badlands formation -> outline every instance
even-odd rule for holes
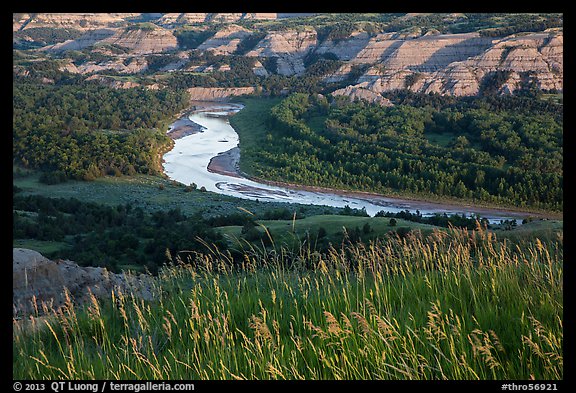
[[[460,96],[478,95],[486,81],[499,72],[507,78],[499,88],[502,94],[513,93],[529,80],[540,89],[563,91],[563,28],[552,28],[542,32],[520,33],[497,37],[482,35],[477,32],[454,34],[442,34],[433,29],[413,28],[397,32],[371,33],[358,28],[346,36],[335,39],[323,36],[312,26],[284,27],[275,29],[259,30],[243,22],[264,23],[295,15],[268,13],[221,13],[117,14],[19,14],[13,18],[13,30],[21,33],[36,27],[51,27],[77,29],[83,33],[80,37],[41,47],[39,51],[61,55],[71,50],[90,50],[113,57],[103,61],[91,60],[79,65],[64,61],[60,69],[107,82],[99,73],[110,71],[128,75],[142,74],[148,70],[147,56],[176,55],[180,60],[162,71],[207,72],[215,70],[223,72],[230,70],[230,64],[191,63],[189,59],[192,49],[183,48],[178,37],[177,27],[186,24],[191,31],[203,32],[209,29],[218,29],[196,45],[195,51],[210,52],[214,55],[242,55],[254,60],[253,73],[264,78],[274,74],[286,76],[305,76],[307,63],[311,55],[340,60],[339,68],[322,77],[326,83],[344,83],[334,93],[364,98],[386,104],[380,93],[397,89],[408,89],[415,92]],[[133,83],[116,83],[116,87],[132,87],[139,84]],[[148,84],[154,88],[163,87],[159,84]]]

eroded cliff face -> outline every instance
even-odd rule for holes
[[[245,56],[256,58],[253,73],[265,77],[269,76],[271,67],[276,67],[273,72],[286,76],[301,75],[306,71],[304,61],[310,53],[335,58],[344,63],[337,71],[324,76],[324,82],[340,82],[348,79],[352,88],[337,92],[367,97],[387,91],[405,88],[416,92],[435,93],[459,96],[480,94],[489,77],[495,73],[505,73],[507,79],[499,88],[500,94],[512,93],[526,86],[527,81],[544,90],[563,90],[563,33],[561,28],[538,33],[521,33],[505,37],[486,37],[476,33],[454,34],[441,34],[437,31],[413,27],[397,32],[371,34],[363,30],[354,31],[347,38],[319,41],[317,31],[310,25],[267,32],[258,42],[251,42],[252,49]],[[243,41],[254,35],[255,29],[238,25],[239,21],[251,19],[277,19],[279,14],[235,13],[175,13],[161,14],[145,28],[127,22],[137,14],[13,14],[13,29],[25,29],[31,26],[70,26],[82,23],[87,32],[79,38],[44,47],[45,51],[60,52],[90,48],[94,51],[119,59],[66,67],[71,73],[92,74],[107,70],[128,74],[146,71],[145,61],[127,61],[127,58],[150,54],[179,53],[173,26],[188,23],[223,23],[217,32],[198,46],[198,50],[211,52],[217,55],[233,55]],[[160,71],[178,70],[196,72],[226,71],[230,66],[212,64],[208,62],[187,66],[187,51],[181,61],[162,67]],[[264,63],[264,58],[274,58],[275,62]],[[119,54],[117,48],[123,48],[124,52]]]
[[[359,32],[357,31],[352,33],[349,38],[341,40],[327,40],[320,44],[315,51],[317,54],[325,54],[330,53],[335,55],[339,60],[348,61],[355,60],[358,62],[360,52],[365,49],[371,41],[369,34],[365,32]]]
[[[79,30],[90,30],[104,28],[124,26],[130,18],[135,18],[141,15],[140,13],[39,13],[35,14],[29,13],[19,17],[17,21],[13,21],[13,30],[42,27],[63,28],[67,28]]]
[[[80,65],[76,65],[70,61],[62,65],[59,69],[65,71],[76,74],[91,74],[109,70],[124,74],[135,74],[140,73],[146,70],[148,65],[147,60],[141,57],[133,57],[126,60],[124,59],[120,59],[102,62],[97,63],[93,61],[86,62]]]
[[[197,50],[207,50],[217,55],[220,54],[231,54],[235,52],[240,42],[252,34],[253,33],[249,30],[234,24],[230,24],[218,31],[215,35],[198,46]]]
[[[317,47],[317,32],[312,28],[308,27],[301,30],[294,30],[276,31],[268,33],[256,46],[253,50],[249,51],[245,56],[256,57],[277,57],[277,73],[281,75],[297,75],[303,73],[305,69],[303,60],[306,55]]]
[[[233,96],[251,95],[257,92],[255,87],[250,87],[224,88],[214,88],[198,87],[188,88],[187,90],[190,95],[190,99],[193,101],[224,101]]]
[[[453,62],[462,61],[482,53],[492,45],[492,39],[479,36],[476,32],[468,34],[426,35],[415,39],[401,40],[396,40],[395,50],[387,56],[383,56],[381,65],[387,70],[395,71],[402,70],[407,70],[419,72],[433,72],[444,68]]]
[[[524,79],[528,76],[534,80],[541,90],[563,89],[563,31],[551,31],[542,33],[522,34],[498,39],[481,37],[476,34],[431,35],[409,40],[399,40],[383,36],[377,37],[369,42],[350,63],[341,68],[331,79],[343,79],[353,64],[374,64],[357,81],[356,88],[368,89],[376,93],[405,88],[417,92],[446,94],[458,96],[478,94],[487,76],[495,72],[507,72],[510,76],[500,88],[500,93],[510,93],[521,88]]]
[[[158,23],[164,26],[195,23],[205,23],[214,22],[218,23],[233,22],[237,22],[241,20],[273,20],[278,18],[277,13],[166,13],[158,21]]]
[[[348,97],[350,101],[354,101],[358,99],[364,100],[369,102],[378,104],[382,106],[393,106],[392,102],[381,95],[366,87],[357,85],[358,86],[348,86],[344,88],[334,91],[331,95],[338,96],[343,96]]]
[[[180,24],[187,24],[194,23],[205,22],[207,17],[208,13],[166,13],[158,20],[158,24],[164,26]]]
[[[42,48],[43,51],[61,52],[69,50],[80,50],[100,44],[110,44],[117,45],[124,48],[131,54],[138,55],[164,52],[177,49],[177,40],[171,31],[160,27],[156,27],[152,29],[132,28],[111,28],[92,30],[77,39],[67,41]]]
[[[132,54],[141,54],[158,53],[177,49],[177,40],[171,31],[158,27],[153,30],[133,29],[125,29],[127,30],[117,32],[114,36],[108,38],[104,41],[127,48]]]
[[[116,33],[116,29],[108,28],[101,28],[88,31],[80,37],[73,40],[69,40],[52,45],[46,46],[40,49],[41,51],[58,52],[63,52],[71,50],[81,50],[90,47],[111,37]]]
[[[26,25],[26,24],[30,22],[31,15],[28,13],[20,13],[16,14],[13,14],[13,32],[15,32],[23,29]]]

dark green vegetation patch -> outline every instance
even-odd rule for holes
[[[294,94],[267,110],[274,101],[265,101],[261,104],[246,100],[248,107],[235,116],[232,123],[239,131],[243,153],[243,170],[259,177],[277,181],[344,189],[387,193],[393,190],[426,197],[448,197],[521,207],[561,211],[563,207],[563,120],[556,107],[549,102],[514,110],[524,100],[521,96],[497,99],[485,98],[444,104],[416,106],[397,104],[389,108],[360,102],[352,104],[340,99],[331,104],[324,96]],[[258,126],[246,129],[244,116],[261,119]]]
[[[114,175],[153,174],[161,173],[160,155],[171,146],[171,140],[165,135],[169,123],[178,112],[187,107],[188,98],[185,92],[180,93],[167,90],[155,91],[142,88],[122,90],[92,84],[55,86],[15,81],[13,93],[13,148],[14,162],[23,166],[57,173],[47,181],[58,181],[60,177],[90,180],[108,174]]]

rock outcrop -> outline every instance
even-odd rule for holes
[[[134,74],[142,72],[147,69],[148,64],[145,58],[139,57],[132,57],[132,58],[112,60],[98,63],[91,61],[78,65],[71,62],[68,62],[62,65],[59,69],[62,71],[67,71],[71,73],[82,74],[90,74],[110,70],[120,73],[127,74]]]
[[[369,89],[362,86],[347,86],[347,87],[334,91],[331,95],[338,96],[343,96],[347,97],[352,101],[359,99],[369,101],[367,102],[376,103],[382,106],[393,106],[392,102],[381,95]]]
[[[70,50],[80,50],[97,45],[104,44],[117,45],[124,48],[131,54],[138,55],[164,52],[177,49],[177,40],[171,31],[161,27],[147,28],[130,27],[132,28],[112,29],[101,29],[93,30],[74,40],[68,40],[64,42],[44,47],[42,50],[56,52],[60,52]]]
[[[13,32],[15,32],[21,30],[29,23],[31,19],[31,15],[27,13],[20,13],[16,14],[17,13],[13,14]]]
[[[254,57],[277,57],[277,73],[283,75],[297,75],[303,73],[305,69],[303,60],[306,55],[316,47],[317,43],[317,32],[313,29],[309,27],[300,30],[294,30],[276,31],[268,33],[256,46],[253,50],[249,51],[245,56]]]
[[[325,54],[330,53],[336,55],[340,60],[347,61],[358,58],[359,53],[366,48],[371,41],[371,38],[369,34],[365,32],[360,32],[356,31],[351,34],[351,36],[345,39],[337,40],[325,40],[315,51],[316,54]]]
[[[126,89],[138,87],[141,87],[141,84],[133,81],[120,79],[109,76],[97,74],[95,74],[86,78],[86,81],[97,81],[103,85],[111,87],[117,89]]]
[[[260,61],[256,60],[252,69],[254,73],[255,74],[259,76],[263,76],[265,77],[269,75],[268,71],[265,68]]]
[[[206,21],[208,13],[166,13],[158,20],[158,24],[168,27],[174,25],[182,24],[201,23]]]
[[[208,15],[208,20],[206,21],[219,23],[232,22],[236,22],[242,19],[244,14],[242,13],[214,13]]]
[[[486,76],[497,71],[509,71],[509,78],[500,88],[501,93],[510,93],[522,87],[522,81],[528,74],[542,90],[563,90],[563,31],[552,30],[547,32],[523,34],[500,38],[481,37],[476,33],[440,35],[432,34],[410,39],[398,39],[396,34],[389,33],[376,36],[352,59],[326,81],[337,81],[345,78],[354,65],[363,64],[371,65],[363,75],[359,77],[355,86],[359,89],[367,89],[376,93],[406,88],[416,92],[435,93],[459,96],[478,94]]]
[[[160,27],[157,27],[152,30],[147,29],[131,28],[120,30],[113,36],[105,39],[104,42],[115,44],[128,49],[133,54],[143,54],[158,53],[177,49],[177,40],[171,31],[165,29]]]
[[[136,13],[40,13],[36,14],[28,14],[24,17],[20,17],[18,21],[13,21],[13,30],[18,25],[18,29],[24,29],[41,27],[62,28],[66,28],[80,30],[92,30],[96,29],[122,26],[126,25],[129,19],[138,17],[142,14]]]
[[[43,311],[56,310],[66,303],[67,291],[73,303],[80,304],[89,302],[91,294],[98,298],[103,297],[109,297],[113,290],[117,290],[147,299],[152,298],[154,294],[153,279],[148,275],[132,275],[112,273],[103,268],[81,267],[72,261],[64,260],[53,261],[46,258],[36,251],[20,248],[13,248],[13,311],[15,316],[19,316],[31,314],[43,314]]]
[[[235,52],[241,41],[252,34],[252,32],[244,28],[234,24],[231,24],[218,31],[215,35],[199,45],[197,49],[202,50],[207,50],[212,52],[215,54],[231,54]]]
[[[116,33],[116,29],[103,28],[89,31],[78,38],[73,40],[67,40],[63,42],[46,46],[40,49],[41,51],[60,52],[71,50],[81,50],[90,47],[111,37]]]
[[[173,13],[154,15],[154,22],[130,24],[131,19],[152,18],[141,14],[13,14],[13,30],[22,30],[35,26],[68,27],[82,23],[84,31],[90,29],[79,38],[44,47],[42,50],[56,52],[89,49],[117,60],[64,66],[68,71],[91,75],[108,70],[124,74],[137,73],[146,70],[145,60],[126,62],[128,58],[150,54],[177,53],[177,40],[173,33],[177,25],[188,23],[203,23],[201,29],[212,28],[208,23],[221,24],[217,32],[198,46],[198,51],[208,51],[218,55],[233,55],[245,39],[250,39],[250,50],[244,55],[255,59],[254,74],[266,77],[273,73],[287,76],[302,75],[306,69],[304,64],[310,54],[338,59],[343,63],[339,69],[323,77],[325,82],[345,82],[356,88],[339,91],[368,97],[371,91],[374,99],[386,91],[406,88],[412,91],[460,96],[480,94],[494,75],[498,74],[498,82],[504,74],[507,78],[497,89],[504,95],[530,86],[546,90],[563,90],[563,30],[558,28],[536,33],[520,33],[504,37],[488,37],[476,32],[457,34],[442,34],[437,30],[413,25],[397,32],[374,33],[365,26],[359,26],[348,37],[319,41],[317,31],[311,26],[300,26],[269,31],[257,42],[251,40],[261,36],[249,28],[237,25],[237,21],[282,18],[286,14],[230,13]],[[181,52],[184,56],[157,71],[173,71],[177,70],[206,73],[229,70],[230,61],[215,62],[209,58],[190,63],[188,53]],[[455,22],[466,17],[461,14],[448,14],[445,19]],[[408,14],[398,20],[418,18],[419,14]],[[261,61],[273,57],[273,61]]]
[[[273,20],[278,19],[278,14],[276,13],[245,13],[243,17],[243,19],[248,20]]]
[[[250,95],[256,93],[256,88],[252,87],[223,88],[222,88],[193,87],[186,90],[189,92],[192,101],[225,101],[231,97],[236,96],[246,95]]]
[[[479,55],[489,48],[492,44],[492,39],[488,37],[481,37],[476,33],[463,34],[425,35],[415,39],[402,40],[396,41],[397,45],[394,51],[388,56],[382,59],[382,65],[385,69],[394,71],[407,69],[412,71],[421,72],[433,72],[443,68],[454,62],[463,61],[471,57]]]
[[[278,15],[275,13],[166,13],[158,21],[159,24],[166,27],[184,24],[199,23],[207,23],[212,22],[216,23],[237,22],[241,20],[272,20],[277,19]]]

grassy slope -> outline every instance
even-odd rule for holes
[[[185,187],[161,177],[141,175],[130,177],[104,177],[91,182],[81,181],[69,181],[65,183],[50,185],[43,184],[38,181],[39,173],[31,172],[26,176],[18,175],[13,177],[13,184],[22,190],[21,195],[40,195],[53,198],[74,198],[87,202],[93,202],[112,206],[129,203],[140,207],[149,212],[161,210],[179,209],[189,217],[199,212],[206,217],[241,213],[245,209],[257,215],[271,209],[286,208],[292,211],[304,211],[306,215],[316,214],[337,213],[342,209],[328,207],[268,202],[258,202],[221,195],[216,193],[195,191],[191,192],[184,192]],[[70,245],[66,242],[40,241],[33,239],[13,239],[13,246],[35,250],[47,256],[51,256]],[[165,189],[160,189],[161,184]]]
[[[390,218],[382,217],[359,217],[336,215],[317,215],[298,220],[257,220],[258,231],[264,235],[266,229],[271,235],[276,246],[298,247],[308,236],[313,246],[318,240],[317,236],[320,226],[326,230],[326,241],[337,244],[341,241],[344,227],[349,232],[357,227],[361,232],[361,239],[365,242],[385,237],[390,231],[403,230],[418,230],[425,236],[436,230],[445,231],[449,229],[426,224],[418,223],[396,218],[397,226],[390,226]],[[490,231],[500,239],[506,239],[516,243],[528,241],[532,241],[537,238],[546,241],[556,241],[563,233],[563,221],[549,220],[537,220],[517,227],[511,230],[504,229],[497,225]],[[243,238],[241,226],[226,226],[217,228],[228,240],[231,246],[239,246],[243,248],[247,245]],[[361,231],[366,223],[370,226],[370,233],[366,234]],[[261,242],[257,241],[254,245],[258,246]]]
[[[14,178],[14,184],[23,190],[23,194],[36,194],[58,198],[68,198],[73,197],[81,200],[113,205],[131,203],[150,211],[180,208],[184,214],[191,215],[199,211],[206,215],[221,215],[241,212],[240,208],[258,214],[268,209],[277,208],[299,209],[300,205],[291,205],[280,203],[258,203],[251,201],[229,197],[209,192],[203,193],[198,191],[186,193],[183,186],[177,186],[163,178],[151,176],[143,176],[116,178],[110,177],[98,179],[92,182],[75,181],[49,186],[38,182],[38,173],[27,176]],[[388,231],[404,227],[421,230],[426,233],[432,230],[433,226],[405,221],[399,219],[396,227],[389,226],[389,218],[379,218],[357,217],[325,214],[339,212],[336,208],[307,206],[308,218],[295,221],[294,234],[292,230],[292,220],[257,221],[271,232],[273,237],[278,244],[296,245],[310,233],[312,239],[316,239],[319,227],[324,227],[327,232],[327,240],[332,242],[341,238],[340,234],[344,226],[350,229],[361,228],[368,222],[373,231],[368,235],[361,234],[363,240],[381,237]],[[538,220],[511,230],[496,230],[498,237],[514,240],[535,237],[542,239],[555,239],[558,232],[563,232],[563,221],[550,220],[542,221]],[[13,239],[13,247],[29,248],[48,255],[67,246],[64,242],[39,241],[30,239]],[[233,245],[241,236],[241,227],[237,226],[219,227],[220,232],[229,237]],[[164,185],[164,190],[159,189],[160,184]],[[258,229],[263,232],[263,228]]]
[[[357,227],[361,230],[367,222],[373,231],[367,235],[363,234],[362,239],[367,240],[382,236],[389,231],[397,229],[401,227],[413,229],[419,229],[426,233],[431,232],[435,227],[430,225],[411,222],[397,218],[397,225],[393,228],[389,223],[390,219],[382,217],[358,217],[335,215],[317,215],[294,221],[290,220],[258,220],[259,230],[264,233],[264,227],[271,233],[277,245],[287,244],[292,245],[297,244],[309,234],[312,240],[316,239],[319,228],[322,227],[326,230],[327,239],[332,240],[340,238],[344,227],[349,231]],[[241,236],[241,226],[226,226],[218,229],[233,242],[237,241]]]
[[[161,294],[153,301],[142,301],[127,294],[92,304],[86,311],[74,306],[53,318],[49,328],[15,334],[13,349],[13,379],[95,379],[485,379],[519,379],[554,380],[563,378],[562,322],[563,302],[563,260],[562,243],[529,242],[518,248],[490,239],[486,233],[471,235],[453,231],[448,235],[398,243],[392,240],[370,247],[353,247],[321,255],[301,250],[292,268],[286,267],[287,253],[247,255],[245,270],[231,272],[225,255],[199,255],[192,265],[165,269],[157,284]],[[300,263],[308,263],[312,270],[301,270]]]
[[[45,256],[48,256],[52,254],[63,250],[69,247],[68,243],[63,242],[53,241],[47,241],[31,239],[13,239],[13,247],[18,248],[24,248],[34,250],[40,253]]]
[[[265,122],[267,115],[272,107],[280,102],[282,98],[242,98],[241,100],[245,107],[239,112],[230,118],[230,123],[239,135],[240,142],[239,146],[242,152],[240,163],[240,170],[249,174],[254,173],[253,168],[253,158],[250,153],[253,150],[258,148],[259,142],[265,138],[266,134],[266,129]]]
[[[259,202],[222,195],[216,193],[195,191],[186,193],[184,186],[161,177],[155,176],[139,175],[131,177],[103,177],[90,182],[82,181],[71,181],[54,185],[48,185],[38,182],[38,173],[33,173],[28,176],[14,177],[13,184],[22,189],[24,194],[33,194],[56,198],[76,198],[86,202],[94,202],[109,205],[132,203],[149,211],[180,208],[183,213],[189,215],[199,212],[207,216],[212,216],[235,213],[239,212],[241,208],[257,213],[270,209],[282,208],[297,209],[303,208],[310,213],[321,214],[325,212],[338,212],[337,208],[268,202]],[[162,185],[164,190],[158,189]]]

